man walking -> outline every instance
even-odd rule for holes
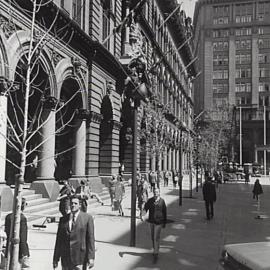
[[[206,212],[206,216],[208,220],[212,219],[214,215],[214,207],[213,205],[216,200],[216,193],[215,186],[212,182],[210,177],[207,177],[205,182],[203,186],[203,198],[205,202]]]
[[[27,219],[23,213],[24,210],[27,204],[26,199],[22,197],[21,211],[20,228],[20,232],[19,253],[19,261],[23,270],[24,269],[30,268],[29,259],[30,255],[29,251],[28,242],[27,237],[28,239],[28,234]],[[5,230],[7,237],[7,246],[5,256],[7,259],[9,250],[8,249],[10,245],[10,236],[13,238],[10,233],[12,229],[11,227],[12,221],[12,213],[11,213],[6,216],[5,221]]]
[[[154,196],[147,201],[144,208],[145,212],[149,211],[149,216],[148,221],[150,224],[151,238],[153,246],[153,255],[154,263],[156,263],[158,258],[159,251],[160,245],[160,240],[161,228],[165,228],[167,220],[167,210],[165,201],[160,197],[160,191],[157,187],[153,190]]]
[[[53,260],[53,267],[57,268],[59,261],[61,258],[62,270],[85,270],[94,267],[95,251],[94,222],[92,216],[84,212],[80,211],[80,201],[78,197],[74,196],[71,199],[71,213],[60,218],[56,239]]]

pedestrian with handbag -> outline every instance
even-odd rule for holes
[[[115,187],[115,197],[114,199],[118,209],[119,213],[120,216],[124,216],[124,214],[122,206],[122,201],[124,197],[125,193],[125,188],[121,175],[118,175],[117,177],[117,181]],[[115,210],[117,210],[116,208]]]

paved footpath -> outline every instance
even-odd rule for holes
[[[270,230],[270,192],[269,179],[261,179],[264,191],[261,204],[261,213],[265,218],[260,220],[256,219],[256,203],[253,199],[251,190],[254,179],[249,184],[239,183],[228,183],[220,185],[217,190],[217,201],[215,205],[215,215],[213,220],[209,221],[205,219],[204,203],[202,199],[201,188],[198,193],[193,192],[193,198],[188,198],[189,192],[185,189],[182,207],[178,205],[178,189],[169,188],[162,188],[161,193],[167,204],[168,210],[168,218],[171,222],[166,227],[162,234],[160,257],[156,264],[152,263],[151,246],[148,224],[137,219],[136,242],[136,247],[129,247],[130,235],[130,195],[128,191],[124,203],[125,217],[120,217],[117,212],[112,212],[109,205],[101,206],[89,210],[95,218],[96,248],[96,258],[94,270],[141,270],[145,269],[196,270],[211,270],[222,269],[219,263],[223,244],[263,241],[269,240]],[[57,227],[57,223],[51,223],[43,230],[29,229],[29,240],[31,256],[31,270],[47,270],[52,269],[52,259]]]

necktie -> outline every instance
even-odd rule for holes
[[[73,230],[75,226],[75,214],[73,214],[72,219],[71,230]]]

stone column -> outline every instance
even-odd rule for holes
[[[100,124],[102,119],[102,115],[98,113],[92,111],[91,114],[89,126],[87,129],[86,151],[86,173],[87,175],[98,176],[99,163],[99,148]]]
[[[48,109],[44,109],[42,116],[43,121],[44,124],[41,130],[40,142],[44,141],[44,143],[40,146],[39,150],[37,174],[37,180],[32,183],[30,188],[34,190],[37,193],[42,194],[44,198],[48,198],[52,201],[55,201],[59,193],[60,189],[58,183],[54,180],[55,162],[55,122],[56,114],[54,110]]]
[[[258,160],[258,151],[255,145],[255,154],[254,152],[255,156],[255,161],[257,164]]]
[[[167,146],[164,151],[164,164],[163,162],[164,166],[163,170],[166,171],[168,168],[167,163],[168,165],[168,155]]]
[[[151,170],[155,171],[156,169],[156,157],[157,156],[153,155],[151,157]]]
[[[113,120],[112,140],[112,150],[111,169],[111,174],[118,174],[119,168],[119,158],[120,152],[119,154],[120,138],[120,132],[122,125],[122,123],[115,120]]]
[[[177,150],[173,149],[172,150],[172,170],[175,170],[176,166],[175,168],[175,162],[176,160],[175,155],[175,151]]]
[[[79,124],[79,127],[75,134],[75,147],[73,151],[73,168],[74,176],[85,176],[85,171],[86,151],[86,120],[84,119],[82,120],[78,120]]]
[[[6,153],[6,146],[7,126],[7,96],[1,95],[0,96],[0,146],[1,144],[0,151],[0,169],[1,167],[0,174],[0,183],[5,183],[5,175],[6,159],[5,161]]]
[[[55,119],[56,115],[55,111],[53,111],[49,109],[45,109],[43,113],[42,118],[44,122],[45,123],[41,129],[41,137],[40,142],[44,141],[44,142],[40,147],[39,151],[40,150],[38,159],[37,178],[39,180],[50,180],[54,179],[55,161]]]
[[[172,169],[172,153],[171,155],[172,151],[171,148],[169,148],[168,153],[168,166],[167,170],[171,171]]]
[[[175,160],[176,158],[175,163],[175,168],[178,172],[179,168],[179,150],[177,150],[179,149],[175,150]]]

